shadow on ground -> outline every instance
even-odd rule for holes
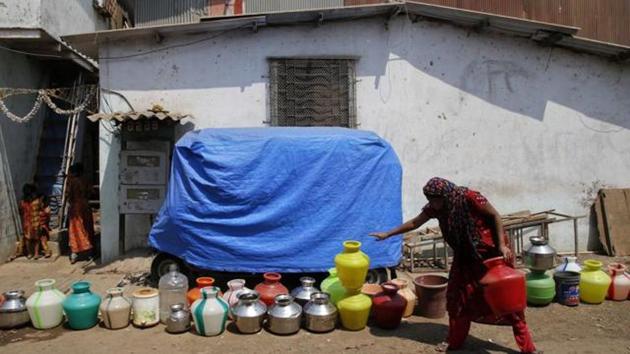
[[[448,332],[448,326],[443,324],[427,322],[423,323],[403,322],[397,329],[391,330],[385,330],[374,326],[370,327],[370,333],[377,337],[397,337],[414,341],[424,344],[435,346],[445,340]],[[510,348],[469,335],[464,346],[461,350],[448,352],[463,352],[486,353],[496,352],[511,353],[519,353]]]

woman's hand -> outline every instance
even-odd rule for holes
[[[511,249],[508,247],[504,245],[500,247],[500,251],[502,254],[505,261],[510,264],[514,264],[515,258],[514,260],[514,255]]]
[[[384,232],[373,232],[375,233],[370,233],[369,235],[377,238],[378,241],[381,241],[386,239],[389,238],[390,235],[388,233]]]

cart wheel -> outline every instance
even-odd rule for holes
[[[151,281],[157,285],[159,281],[160,277],[167,273],[169,268],[171,264],[176,264],[180,273],[184,274],[189,280],[189,284],[191,283],[190,274],[190,270],[182,260],[176,257],[166,253],[159,253],[152,262],[151,267]]]
[[[375,284],[380,284],[389,280],[389,278],[387,272],[385,268],[378,268],[374,269],[370,269],[366,277],[366,283]]]

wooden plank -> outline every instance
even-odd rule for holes
[[[603,207],[603,200],[602,191],[600,191],[597,197],[593,206],[595,213],[597,221],[597,226],[599,239],[602,246],[607,255],[612,255],[612,250],[610,246],[610,241],[608,237],[608,232],[605,226],[605,217]]]
[[[605,218],[605,224],[613,256],[625,256],[630,255],[630,189],[607,189],[603,191],[603,206]]]
[[[541,214],[533,216],[535,215],[527,217],[522,218],[503,221],[503,225],[504,227],[509,226],[536,221],[544,220],[548,218],[549,217],[545,214]]]
[[[503,215],[501,217],[505,219],[510,219],[526,217],[530,215],[531,214],[530,210],[521,210],[523,211],[519,211]]]

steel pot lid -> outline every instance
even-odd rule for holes
[[[547,244],[547,240],[543,237],[539,236],[533,236],[531,237],[530,238],[530,243],[533,245],[541,246]]]

